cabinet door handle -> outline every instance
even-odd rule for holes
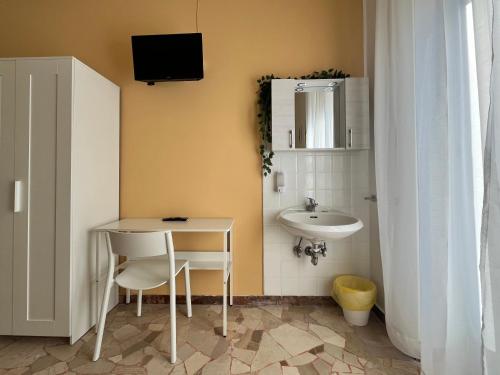
[[[348,146],[350,148],[352,148],[353,140],[353,138],[352,129],[349,129],[348,132],[349,137]]]
[[[291,130],[289,130],[289,148],[292,148],[293,146],[293,131]]]
[[[14,205],[13,203],[15,213],[21,212],[21,208],[22,190],[22,183],[19,179],[14,182]]]

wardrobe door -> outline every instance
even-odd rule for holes
[[[12,267],[13,245],[14,175],[14,131],[15,111],[14,107],[15,99],[15,61],[0,61],[0,335],[7,335],[12,334]]]
[[[71,59],[23,59],[16,62],[16,122],[15,145],[15,179],[21,182],[21,211],[14,214],[14,221],[13,334],[20,335],[69,336],[70,244],[70,160],[71,100]]]

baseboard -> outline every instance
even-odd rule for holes
[[[312,305],[333,306],[337,306],[337,303],[330,297],[326,296],[322,297],[314,296],[233,296],[233,305],[249,306],[272,305],[279,305],[283,304],[292,305]],[[212,305],[221,304],[222,296],[192,296],[191,300],[193,304]],[[169,295],[143,295],[143,304],[169,304]],[[185,303],[185,296],[179,295],[176,300],[180,304]],[[120,295],[120,303],[125,303],[125,295]],[[137,295],[131,295],[131,302],[136,302]]]
[[[234,296],[233,301],[235,306],[252,306],[275,305],[309,305],[332,306],[339,306],[331,297],[325,296],[239,296]],[[206,305],[216,305],[221,304],[222,296],[192,296],[191,300],[193,304]],[[143,295],[143,304],[169,304],[169,295]],[[385,324],[385,314],[376,304],[371,311]],[[179,295],[175,301],[180,304],[185,304],[185,296]],[[119,299],[119,303],[125,303],[125,296],[120,294]],[[131,295],[131,302],[134,303],[137,301],[137,295]]]

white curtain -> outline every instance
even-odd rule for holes
[[[484,152],[484,183],[485,187],[481,245],[481,260],[480,264],[483,308],[483,324],[482,328],[483,348],[483,362],[484,374],[491,375],[500,373],[500,107],[500,65],[498,58],[500,51],[500,0],[472,0],[473,4],[477,58],[477,68],[479,85],[479,97],[480,117],[483,136]]]
[[[381,256],[382,260],[385,301],[385,315],[388,334],[395,346],[405,353],[413,357],[420,357],[419,326],[418,223],[415,106],[414,92],[415,88],[415,64],[413,36],[413,5],[411,1],[392,0],[378,0],[376,11],[374,113],[375,162],[378,203]]]
[[[480,224],[482,196],[481,189],[476,188],[477,176],[481,176],[481,149],[479,125],[475,123],[477,109],[470,105],[477,93],[472,92],[470,69],[468,34],[473,31],[472,24],[467,24],[467,0],[419,0],[414,3],[416,72],[415,77],[418,181],[421,296],[421,335],[422,369],[428,375],[481,374],[481,347],[480,324],[481,320],[478,265]]]
[[[377,0],[375,63],[375,145],[377,192],[379,199],[379,220],[384,281],[387,330],[393,343],[406,354],[422,358],[422,369],[426,375],[472,375],[481,373],[481,321],[479,275],[479,238],[481,219],[482,181],[481,130],[479,124],[479,112],[474,53],[474,33],[468,19],[469,2],[465,0]]]

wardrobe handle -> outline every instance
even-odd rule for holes
[[[353,129],[349,129],[348,131],[349,139],[348,144],[348,148],[352,148],[353,137],[352,130]]]
[[[22,190],[22,183],[19,179],[14,182],[14,212],[16,213],[21,212],[21,208]]]
[[[293,131],[291,130],[289,130],[289,148],[292,148],[293,146]]]

